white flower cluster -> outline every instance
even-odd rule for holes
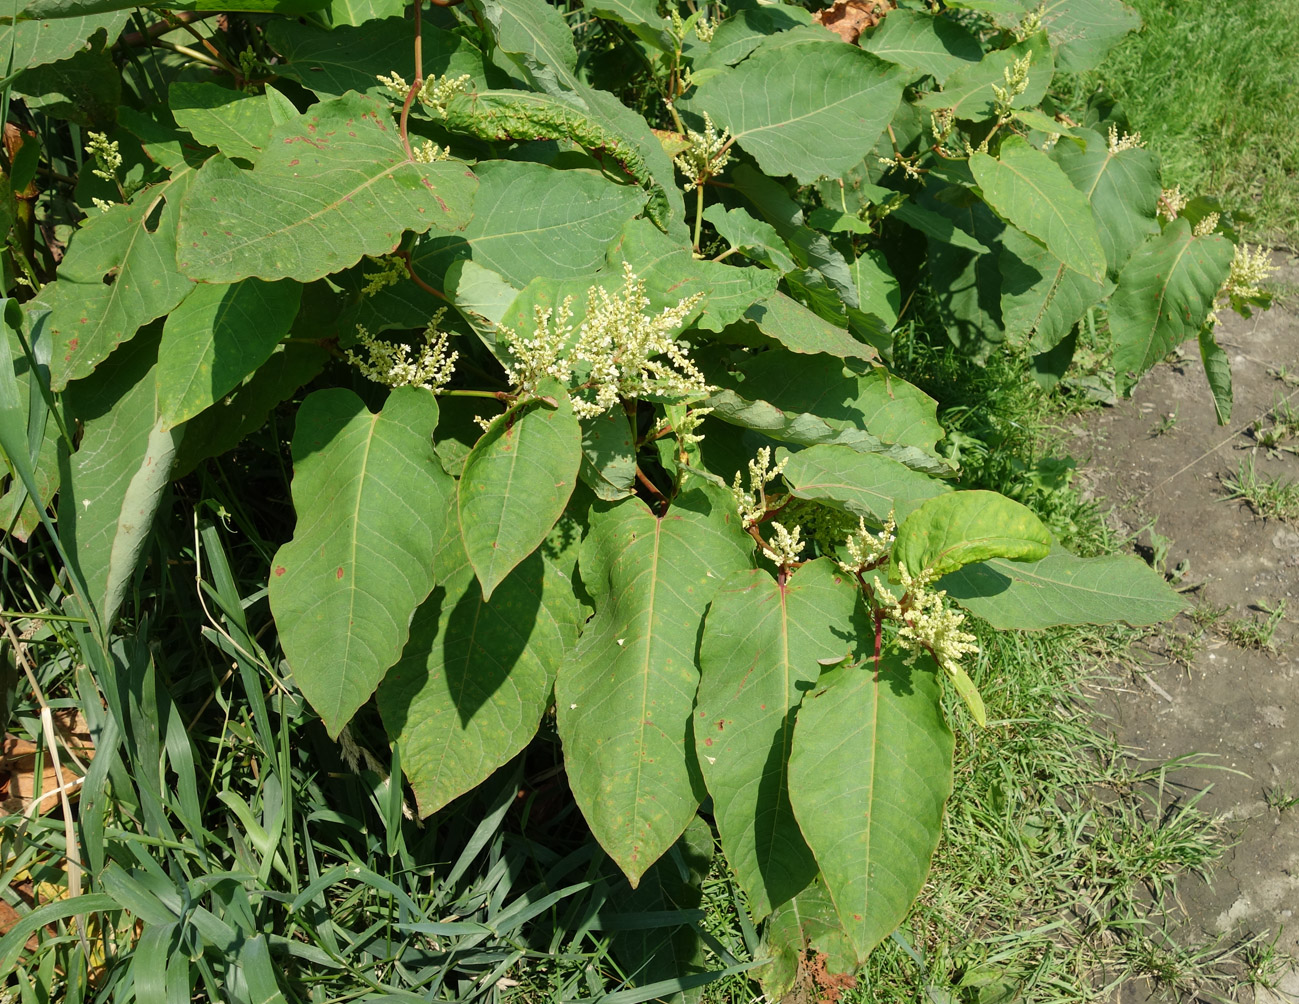
[[[654,315],[644,313],[650,302],[642,279],[624,262],[624,286],[614,295],[595,285],[588,290],[587,313],[571,351],[566,348],[572,331],[570,303],[566,300],[555,312],[538,310],[534,317],[534,334],[526,339],[509,329],[502,329],[515,363],[506,367],[507,376],[515,387],[532,387],[544,375],[568,384],[576,377],[583,382],[571,392],[574,413],[584,419],[607,412],[621,399],[656,397],[679,402],[698,400],[714,391],[688,356],[686,343],[676,340],[676,334],[704,297],[702,293],[690,296]]]
[[[568,350],[568,342],[573,330],[570,324],[572,299],[568,296],[555,310],[534,306],[533,333],[528,337],[519,336],[513,329],[502,327],[501,332],[504,336],[515,362],[505,365],[506,375],[512,386],[522,388],[534,388],[544,378],[553,378],[566,385],[571,381],[573,361]]]
[[[1248,300],[1261,296],[1264,292],[1263,287],[1274,271],[1270,255],[1267,249],[1261,246],[1252,250],[1246,243],[1236,247],[1228,278],[1220,294],[1229,297],[1237,297]]]
[[[122,164],[118,141],[109,141],[104,133],[89,132],[86,150],[95,160],[97,166],[91,170],[93,175],[111,183],[116,183],[118,170]]]
[[[1034,9],[1029,11],[1013,30],[1013,34],[1017,43],[1023,41],[1042,30],[1042,20],[1045,13],[1045,3],[1039,3]]]
[[[874,533],[868,529],[863,519],[859,519],[859,528],[847,537],[844,545],[849,561],[839,563],[840,567],[849,574],[856,574],[869,568],[877,566],[881,561],[889,556],[896,538],[896,523],[892,511],[879,533]]]
[[[413,158],[416,163],[433,163],[448,160],[451,154],[450,147],[442,147],[426,139],[423,144],[413,150]]]
[[[763,447],[757,452],[756,459],[748,462],[749,490],[743,489],[741,472],[736,473],[731,489],[745,530],[761,521],[772,506],[766,492],[766,486],[781,475],[787,463],[787,458],[772,467],[770,447]]]
[[[446,103],[457,94],[468,93],[472,88],[472,77],[466,73],[453,78],[445,76],[431,77],[424,82],[418,94],[419,101],[424,105],[433,109],[440,114],[444,114]],[[375,78],[386,88],[391,95],[404,101],[411,87],[401,75],[395,72],[388,75],[379,75]]]
[[[780,568],[785,568],[798,562],[806,543],[801,540],[801,527],[795,526],[791,532],[780,522],[772,521],[770,525],[772,530],[772,536],[763,552],[769,558]]]
[[[688,129],[686,138],[691,145],[674,159],[674,163],[688,179],[684,189],[688,192],[701,185],[708,179],[721,173],[730,161],[729,145],[731,138],[727,131],[717,132],[709,115],[705,112],[704,119],[705,128],[703,133]]]
[[[1111,156],[1130,149],[1142,149],[1143,145],[1140,132],[1131,133],[1120,136],[1116,125],[1110,124],[1108,138],[1108,151]]]
[[[1181,192],[1180,185],[1162,191],[1158,201],[1158,213],[1166,220],[1170,222],[1176,219],[1190,199]]]
[[[346,350],[347,359],[366,378],[390,387],[415,386],[438,392],[451,380],[458,354],[455,350],[447,354],[448,334],[437,329],[445,310],[435,313],[424,334],[424,344],[417,359],[412,360],[410,345],[379,340],[363,327],[357,327],[358,342],[365,350],[365,357],[351,349]]]
[[[950,672],[958,671],[960,661],[965,655],[977,653],[980,649],[975,636],[961,629],[965,617],[963,613],[945,606],[944,601],[946,594],[944,590],[933,591],[928,588],[931,576],[928,572],[912,577],[904,565],[898,565],[898,571],[905,591],[903,600],[898,599],[876,579],[874,592],[876,600],[889,619],[899,623],[897,639],[912,652],[911,659],[922,652],[929,652],[944,669]]]
[[[1210,212],[1197,223],[1193,228],[1193,236],[1207,236],[1212,234],[1216,231],[1220,218],[1220,214],[1216,212]]]
[[[454,78],[445,76],[430,78],[424,83],[419,94],[419,99],[422,104],[433,109],[440,114],[444,114],[446,110],[446,103],[453,97],[459,94],[468,93],[472,88],[472,77],[468,74],[462,74]]]
[[[684,446],[701,443],[704,437],[696,432],[706,416],[712,413],[714,409],[709,407],[691,409],[687,408],[683,417],[675,423],[673,430],[679,442]]]
[[[1004,118],[1010,114],[1014,99],[1026,91],[1029,80],[1029,73],[1032,61],[1031,51],[1003,70],[1004,88],[995,84],[991,86],[996,100],[996,111],[999,117]]]

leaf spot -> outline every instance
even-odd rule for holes
[[[336,578],[339,580],[343,579],[344,575],[344,569],[340,566],[336,572]]]
[[[278,577],[284,575],[287,569],[283,566],[277,566],[274,570],[274,574]]]

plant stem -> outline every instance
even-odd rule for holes
[[[441,291],[433,287],[420,278],[415,272],[409,250],[399,249],[393,253],[405,261],[408,274],[412,281],[423,290],[446,302],[450,302],[450,298]],[[410,145],[407,143],[408,151]]]
[[[693,236],[693,247],[696,253],[700,250],[700,239],[703,205],[703,196],[702,179],[696,186],[697,199],[696,200],[696,211]]]
[[[408,132],[409,112],[415,96],[423,84],[422,71],[422,31],[421,16],[422,0],[416,0],[413,5],[414,15],[414,78],[403,103],[400,116],[399,130],[408,160],[414,160]],[[415,276],[412,269],[411,276],[416,282],[421,283]],[[410,265],[409,257],[407,257],[408,270]]]
[[[125,34],[111,47],[115,50],[127,47],[137,47],[150,44],[158,37],[180,28],[183,24],[195,22],[217,15],[215,11],[204,12],[186,11],[179,11],[173,13],[166,19],[154,23],[143,30]]]
[[[458,389],[456,390],[441,390],[437,392],[438,396],[485,398],[508,402],[512,399],[508,392],[502,391],[470,390]]]
[[[159,38],[152,41],[154,46],[165,48],[178,54],[186,56],[196,61],[217,69],[226,70],[229,69],[218,61],[205,54],[191,48],[184,46]]]

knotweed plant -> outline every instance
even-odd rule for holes
[[[178,47],[116,12],[40,21],[41,45],[13,47],[16,136],[6,135],[5,337],[0,338],[0,434],[7,555],[39,554],[59,587],[38,620],[86,640],[87,716],[125,707],[148,721],[121,738],[170,766],[207,762],[175,711],[152,713],[176,679],[150,661],[169,641],[151,634],[178,587],[209,601],[208,580],[225,583],[200,632],[222,672],[276,675],[278,714],[342,743],[339,772],[390,773],[377,801],[399,837],[404,809],[443,820],[486,782],[499,809],[488,857],[512,883],[520,847],[555,874],[533,824],[546,813],[597,841],[589,895],[670,928],[601,932],[630,955],[618,963],[640,983],[690,987],[709,959],[689,912],[718,846],[763,965],[746,971],[772,1000],[858,966],[900,923],[923,885],[952,788],[953,716],[991,718],[971,680],[974,617],[997,629],[1171,618],[1183,602],[1140,560],[1074,556],[1025,505],[968,487],[933,400],[895,371],[893,332],[912,326],[978,360],[1007,354],[1057,380],[1098,308],[1107,321],[1114,385],[1124,394],[1177,344],[1197,340],[1220,418],[1230,403],[1230,361],[1214,339],[1214,301],[1244,310],[1265,300],[1265,257],[1235,244],[1231,214],[1166,184],[1152,155],[1101,106],[1076,120],[1033,106],[1055,66],[1083,73],[1130,17],[1117,0],[1055,6],[907,4],[887,11],[852,47],[788,4],[590,4],[577,16],[546,0],[466,0],[346,25],[298,6],[186,25],[204,44]],[[124,999],[355,997],[324,982],[365,953],[329,917],[352,865],[302,857],[301,835],[352,817],[336,806],[308,815],[249,766],[263,808],[254,862],[244,843],[188,833],[192,814],[132,806],[140,848],[207,848],[177,867],[104,858],[102,800],[123,772],[108,768],[65,823],[83,828],[85,896],[50,899],[0,940],[0,977],[28,996],[31,972]],[[399,867],[465,914],[428,913],[438,944],[478,944],[472,966],[431,945],[405,955],[388,929],[423,940],[423,914],[403,900],[361,939],[383,958],[356,979],[364,995],[497,994],[512,956],[540,945],[499,918],[537,915],[541,886],[517,910],[441,862]],[[180,524],[163,507],[219,483],[258,524],[240,555],[264,577],[242,596],[223,568],[193,569],[198,550],[164,554]],[[115,110],[43,92],[64,76],[92,95],[150,95]],[[544,747],[563,775],[543,813],[532,753]],[[270,732],[264,707],[243,718],[217,687],[230,727]],[[81,934],[131,930],[107,960]],[[26,937],[68,922],[28,965]],[[291,434],[291,486],[265,491],[285,470],[278,447]],[[263,454],[276,460],[266,477],[229,478]],[[137,675],[129,695],[108,694],[125,659]],[[584,983],[555,990],[565,998],[622,989]],[[351,738],[384,752],[357,760]],[[72,911],[112,914],[99,929]],[[530,797],[515,805],[514,763]],[[167,58],[134,58],[153,41]]]

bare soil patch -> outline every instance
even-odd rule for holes
[[[1234,842],[1210,882],[1184,881],[1178,891],[1194,937],[1203,940],[1282,932],[1276,947],[1299,957],[1299,522],[1266,516],[1245,500],[1228,500],[1224,482],[1252,460],[1257,479],[1299,480],[1299,434],[1269,449],[1259,440],[1288,403],[1299,413],[1299,304],[1292,300],[1247,320],[1224,314],[1219,336],[1232,361],[1236,401],[1230,426],[1218,427],[1195,344],[1187,343],[1184,356],[1159,366],[1137,389],[1132,400],[1080,420],[1071,451],[1086,462],[1084,473],[1089,490],[1112,506],[1115,526],[1131,534],[1148,527],[1136,540],[1170,572],[1180,567],[1179,583],[1193,607],[1152,639],[1148,670],[1112,696],[1113,728],[1135,755],[1155,762],[1200,753],[1199,765],[1176,774],[1188,797],[1211,785],[1200,806],[1223,815]],[[1279,259],[1278,283],[1291,290],[1299,280],[1299,263]],[[1266,632],[1269,617],[1275,629],[1269,647],[1248,647]],[[1299,1000],[1258,990],[1256,1001]],[[1291,975],[1283,990],[1299,995],[1299,978]]]

